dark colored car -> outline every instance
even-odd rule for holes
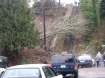
[[[93,66],[93,62],[90,56],[84,55],[80,56],[78,58],[78,67],[81,67],[79,66],[84,67],[88,67],[86,66],[91,67]]]
[[[78,78],[78,64],[76,59],[74,55],[72,54],[56,54],[52,56],[51,65],[52,68],[58,73],[63,74],[61,75],[66,76],[68,74],[74,74],[74,78]]]
[[[9,66],[9,62],[7,57],[5,56],[0,56],[0,68],[7,68]]]
[[[88,54],[84,54],[85,56],[89,56],[91,58],[92,62],[92,66],[95,66],[96,64],[95,57],[94,57],[91,55],[87,53]]]

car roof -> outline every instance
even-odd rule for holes
[[[84,55],[82,56],[77,57],[79,58],[92,58],[90,56]]]
[[[62,55],[62,54],[55,54],[52,56],[57,56]],[[72,53],[68,54],[64,54],[65,55],[69,55],[74,56],[74,54],[70,54]]]
[[[2,71],[6,70],[6,68],[0,68],[0,71]]]
[[[0,58],[4,59],[8,57],[5,56],[0,56]]]
[[[21,68],[42,68],[44,66],[49,66],[49,64],[25,64],[21,65],[17,65],[9,67],[6,69],[10,69]]]
[[[53,58],[61,56],[72,56],[70,57],[75,58],[75,55],[71,53],[67,53],[69,54],[63,54],[65,55],[59,54],[55,54],[51,57]]]

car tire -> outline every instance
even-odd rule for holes
[[[61,74],[64,76],[66,76],[66,74]]]
[[[77,67],[80,68],[80,66]]]
[[[89,65],[91,66],[89,67],[93,67],[93,63]]]
[[[74,74],[74,78],[78,78],[78,72],[75,72]]]
[[[91,65],[88,67],[92,67],[92,65]]]

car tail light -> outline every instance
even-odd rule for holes
[[[86,60],[86,62],[91,62],[91,60]]]
[[[74,69],[77,69],[77,64],[74,64]]]
[[[51,69],[52,68],[52,64],[50,64]]]
[[[91,62],[91,60],[88,60],[88,62]]]

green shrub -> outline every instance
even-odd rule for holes
[[[30,64],[30,60],[24,57],[23,56],[21,64]]]

